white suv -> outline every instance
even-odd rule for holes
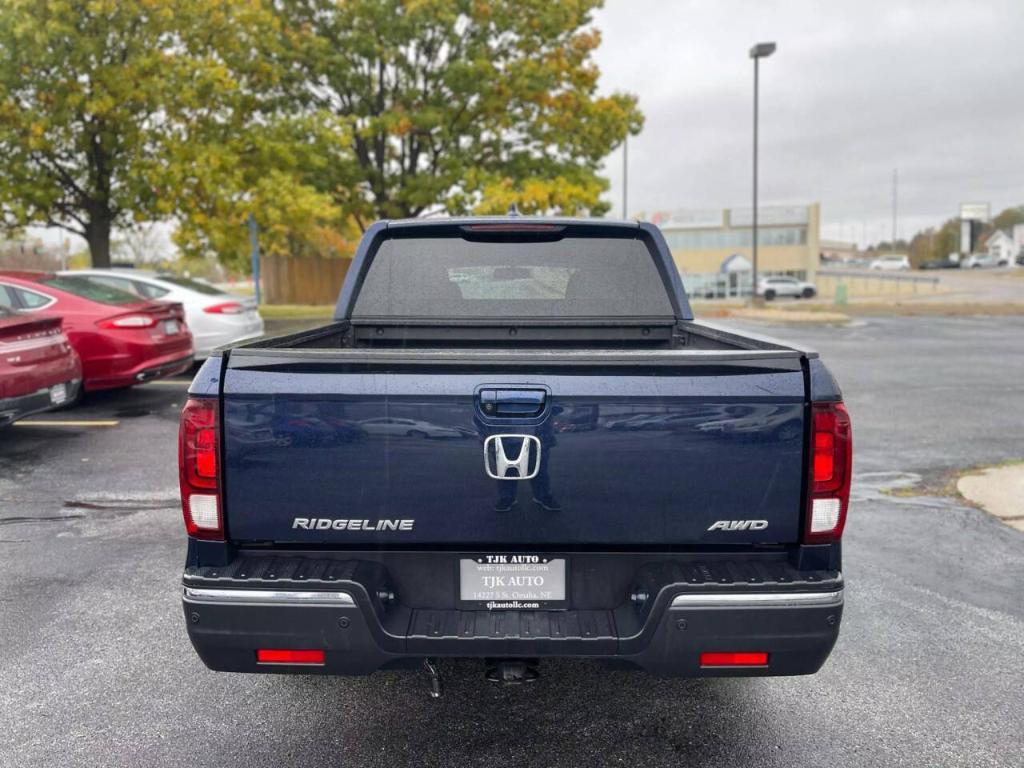
[[[961,268],[992,268],[1004,265],[994,255],[984,252],[972,254],[962,261]]]
[[[869,266],[870,270],[894,271],[911,269],[911,265],[908,256],[904,255],[885,255],[872,260]]]
[[[812,283],[801,281],[791,277],[777,276],[772,276],[759,279],[757,289],[757,295],[762,296],[767,302],[778,297],[787,296],[798,298],[813,298],[816,294],[816,287]]]

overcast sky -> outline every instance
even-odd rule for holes
[[[994,212],[1024,202],[1024,0],[887,0],[757,0],[608,0],[595,19],[604,39],[596,55],[604,91],[623,90],[636,94],[647,120],[643,132],[629,143],[629,214],[668,208],[750,206],[753,66],[747,51],[758,40],[776,41],[778,52],[761,64],[760,193],[762,204],[821,202],[824,238],[876,241],[890,236],[893,168],[899,169],[899,236],[956,215],[961,201],[989,201]],[[615,215],[621,213],[622,151],[610,156],[607,169]]]

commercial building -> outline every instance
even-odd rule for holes
[[[1024,253],[1024,225],[1017,225],[1011,231],[997,230],[990,235],[985,243],[985,247],[989,255],[999,263],[1011,266],[1017,266],[1016,260],[1019,254]]]
[[[830,240],[820,240],[820,257],[822,264],[827,263],[840,264],[859,259],[861,255],[856,243],[850,242]]]
[[[702,210],[686,209],[654,212],[649,219],[662,229],[688,291],[695,296],[714,297],[746,295],[751,291],[752,267],[752,208]],[[790,276],[813,281],[820,257],[820,204],[815,203],[808,205],[792,205],[758,206],[758,274]]]

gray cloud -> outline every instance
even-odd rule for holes
[[[892,169],[900,169],[900,235],[954,216],[961,201],[991,201],[994,210],[1024,202],[1024,7],[1022,0],[881,2],[791,0],[784,2],[656,2],[652,0],[610,0],[595,19],[604,41],[596,57],[603,74],[601,87],[636,92],[648,121],[642,134],[630,141],[630,214],[662,208],[745,205],[750,198],[752,66],[746,52],[755,41],[775,40],[780,48],[761,68],[761,199],[767,202],[821,201],[826,237],[889,237]],[[608,160],[609,194],[618,215],[621,198],[621,153]]]

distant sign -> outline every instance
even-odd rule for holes
[[[678,209],[670,211],[655,211],[651,217],[651,223],[663,228],[689,229],[704,228],[721,228],[724,223],[724,214],[723,210],[699,209]]]
[[[767,226],[782,225],[806,225],[808,221],[808,208],[804,206],[758,206],[758,224]],[[735,227],[753,226],[752,208],[735,208],[730,210],[730,226]]]
[[[977,221],[988,222],[991,217],[990,203],[962,203],[960,207],[960,218],[964,221]]]

